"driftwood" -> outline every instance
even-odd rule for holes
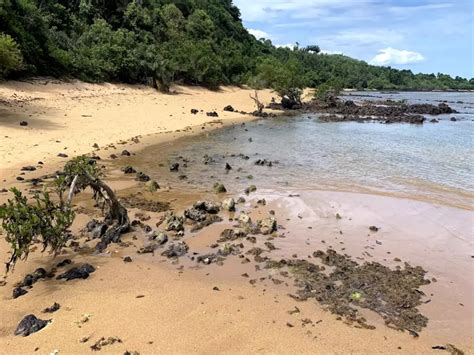
[[[264,108],[264,104],[260,101],[258,97],[258,93],[256,89],[255,92],[255,96],[252,96],[250,93],[249,95],[251,99],[255,102],[257,109],[258,114],[260,114],[262,113]]]

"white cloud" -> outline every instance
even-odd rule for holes
[[[290,43],[286,44],[276,44],[275,47],[280,48],[288,48],[293,50],[293,49],[295,46],[295,44],[291,44]]]
[[[267,39],[271,39],[272,37],[266,32],[261,30],[255,29],[248,29],[248,32],[252,35],[258,39],[264,38]]]
[[[323,50],[322,50],[321,50],[320,54],[335,55],[341,55],[344,54],[340,51]]]
[[[376,55],[370,62],[371,64],[378,65],[403,64],[416,63],[425,60],[424,56],[420,53],[406,50],[400,50],[389,47],[384,49],[379,50],[379,54]]]

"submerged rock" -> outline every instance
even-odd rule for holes
[[[151,192],[156,192],[160,187],[158,183],[154,180],[149,180],[151,181],[146,182],[145,186],[148,191]]]
[[[38,319],[35,315],[31,314],[26,316],[20,321],[14,333],[14,335],[19,336],[28,336],[33,333],[37,332],[45,327],[49,322],[49,320],[44,320]]]
[[[201,222],[205,220],[207,216],[207,213],[204,211],[199,209],[193,208],[192,208],[184,211],[184,216],[189,219],[195,222]]]
[[[214,192],[219,194],[222,193],[226,193],[227,191],[225,187],[222,183],[215,183],[213,187],[214,191]]]
[[[147,182],[151,180],[150,176],[142,172],[138,172],[137,171],[135,180],[142,182]]]

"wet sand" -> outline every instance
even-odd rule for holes
[[[238,206],[238,210],[250,211],[254,219],[266,216],[272,208],[285,237],[272,239],[277,249],[267,254],[273,258],[291,258],[294,253],[302,258],[316,250],[330,248],[350,254],[358,262],[377,261],[395,268],[394,257],[426,269],[428,278],[436,278],[437,282],[421,288],[430,302],[419,308],[430,319],[428,327],[421,332],[419,338],[387,328],[377,315],[367,312],[368,321],[376,326],[375,330],[358,329],[347,325],[312,301],[298,302],[287,296],[294,291],[292,279],[276,286],[272,281],[273,270],[256,270],[254,262],[242,264],[237,256],[229,256],[222,266],[196,264],[192,253],[206,254],[223,229],[234,225],[228,218],[234,214],[220,213],[225,221],[210,226],[197,233],[186,232],[184,239],[190,247],[189,254],[175,263],[161,256],[161,248],[153,255],[136,253],[146,240],[145,234],[139,230],[125,235],[122,240],[130,246],[111,245],[106,254],[94,255],[90,252],[96,241],[86,242],[84,236],[79,242],[89,247],[76,251],[66,247],[64,254],[56,258],[34,251],[26,262],[19,262],[14,272],[8,276],[6,285],[0,288],[0,353],[49,353],[57,349],[61,353],[82,353],[90,351],[90,346],[101,337],[118,336],[123,343],[105,346],[101,352],[122,353],[127,350],[145,354],[161,352],[182,353],[212,353],[221,352],[244,353],[440,353],[430,347],[451,343],[468,353],[474,351],[472,335],[473,304],[472,261],[472,212],[410,200],[350,193],[307,191],[273,191],[259,185],[257,192],[248,196],[245,204]],[[131,162],[125,156],[116,160],[101,161],[107,166],[107,179],[121,197],[140,192],[145,199],[170,202],[173,210],[179,214],[197,200],[204,198],[222,200],[226,195],[215,196],[204,182],[203,189],[188,188],[172,175],[156,177],[159,181],[177,181],[163,186],[157,193],[144,192],[144,185],[122,175],[118,168]],[[38,281],[27,294],[15,300],[10,299],[13,284],[38,267],[49,269],[65,258],[71,258],[74,264],[88,262],[98,268],[89,279],[69,282],[54,280]],[[26,338],[14,337],[13,332],[20,319],[30,312],[43,319],[53,318],[53,322],[44,329]],[[80,212],[72,229],[76,235],[90,218],[100,216],[84,194],[76,199]],[[137,143],[95,152],[105,158],[111,153],[126,148],[139,155],[140,149],[163,140],[161,136],[152,136]],[[61,309],[51,316],[40,311],[54,302],[61,303]],[[145,212],[151,219],[143,222],[153,227],[163,213]],[[60,166],[53,162],[44,169],[29,175],[34,176]],[[0,258],[7,260],[6,246],[3,240],[0,244]],[[164,156],[156,157],[156,162],[167,163],[166,149],[163,145]],[[264,248],[265,236],[258,236],[256,245]],[[257,206],[257,199],[266,198],[267,206]],[[369,225],[377,225],[381,229],[375,233],[369,231]],[[132,256],[133,263],[123,263],[123,256]],[[139,210],[130,208],[129,214],[132,219]],[[87,313],[89,320],[82,324],[77,324]],[[255,246],[244,241],[245,249]],[[289,314],[296,306],[301,312]],[[304,319],[310,319],[314,324],[305,324]],[[239,197],[234,190],[228,196]],[[258,280],[253,286],[248,281],[252,279]],[[1,194],[0,203],[7,197]],[[336,219],[336,212],[343,218]]]

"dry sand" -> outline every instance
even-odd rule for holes
[[[27,262],[20,262],[0,291],[0,354],[48,354],[56,350],[61,354],[89,353],[91,345],[101,337],[118,336],[124,343],[105,346],[101,352],[122,354],[127,350],[145,354],[168,353],[387,353],[439,353],[430,347],[453,342],[468,353],[472,350],[472,266],[469,258],[451,266],[450,253],[456,258],[469,257],[470,239],[447,243],[448,237],[469,234],[469,214],[450,216],[452,210],[421,203],[344,193],[304,193],[300,199],[289,199],[270,191],[260,191],[245,205],[249,210],[257,198],[266,197],[291,237],[281,241],[286,253],[309,253],[322,246],[321,240],[340,249],[339,229],[344,229],[346,247],[352,254],[372,260],[391,262],[395,255],[427,268],[430,276],[438,276],[439,282],[424,292],[433,292],[436,300],[422,308],[434,320],[418,339],[384,327],[379,319],[368,319],[378,325],[376,330],[357,329],[344,324],[313,302],[297,302],[286,295],[292,291],[291,285],[273,285],[268,278],[253,285],[240,275],[245,272],[255,279],[263,275],[250,264],[242,265],[237,258],[228,260],[223,266],[195,267],[195,263],[185,258],[173,264],[159,255],[138,255],[134,246],[124,247],[112,244],[106,254],[92,255],[86,251],[78,253],[70,250],[54,260],[50,255],[33,252]],[[8,83],[0,86],[0,176],[9,187],[22,166],[42,160],[46,167],[26,177],[53,171],[65,160],[55,156],[61,151],[71,156],[91,151],[95,142],[101,147],[137,136],[144,136],[140,143],[108,149],[107,154],[126,148],[138,150],[150,143],[173,139],[178,133],[160,133],[197,125],[190,133],[202,131],[201,124],[213,120],[201,113],[192,116],[189,109],[217,110],[221,119],[231,120],[249,119],[239,114],[222,112],[223,106],[230,104],[240,110],[250,111],[254,108],[247,89],[227,88],[214,93],[200,88],[178,87],[179,95],[161,95],[148,88],[116,85],[42,83]],[[78,263],[89,262],[98,268],[88,280],[65,282],[54,280],[38,281],[26,296],[11,300],[12,285],[37,267],[50,268],[67,257]],[[43,319],[53,318],[52,323],[39,332],[25,338],[15,337],[13,333],[20,319],[31,312]],[[212,226],[187,240],[192,250],[203,252],[223,228]],[[199,197],[195,195],[180,196],[171,190],[163,190],[154,197],[161,201],[178,201],[177,212]],[[108,180],[121,195],[140,189],[134,181],[119,179],[112,170]],[[382,227],[376,238],[384,244],[378,247],[370,237],[362,243],[346,239],[366,234],[368,223],[375,223]],[[41,310],[54,302],[61,303],[61,309],[52,315],[41,314]],[[91,217],[80,213],[73,228],[76,233]],[[401,246],[406,242],[403,238],[420,238],[409,251]],[[93,210],[85,195],[77,200],[83,210]],[[143,235],[135,240],[130,232],[122,240],[141,246]],[[0,240],[0,260],[7,260],[7,245]],[[308,226],[313,226],[314,240],[305,240]],[[416,225],[422,215],[430,216],[423,228]],[[344,216],[340,222],[333,219],[335,208]],[[260,94],[267,103],[273,95],[267,91]],[[133,258],[133,263],[124,263],[121,258],[127,254]],[[160,214],[150,214],[153,218],[148,223],[153,226]],[[27,127],[18,126],[20,120],[30,121]],[[313,325],[302,326],[305,318],[311,319]],[[424,260],[423,253],[429,252],[434,258]],[[288,314],[297,306],[301,313]],[[77,323],[89,314],[87,323]],[[390,257],[385,256],[388,249],[394,252]],[[0,204],[7,194],[0,195]],[[138,211],[131,209],[131,218]],[[254,210],[257,215],[266,211]]]

